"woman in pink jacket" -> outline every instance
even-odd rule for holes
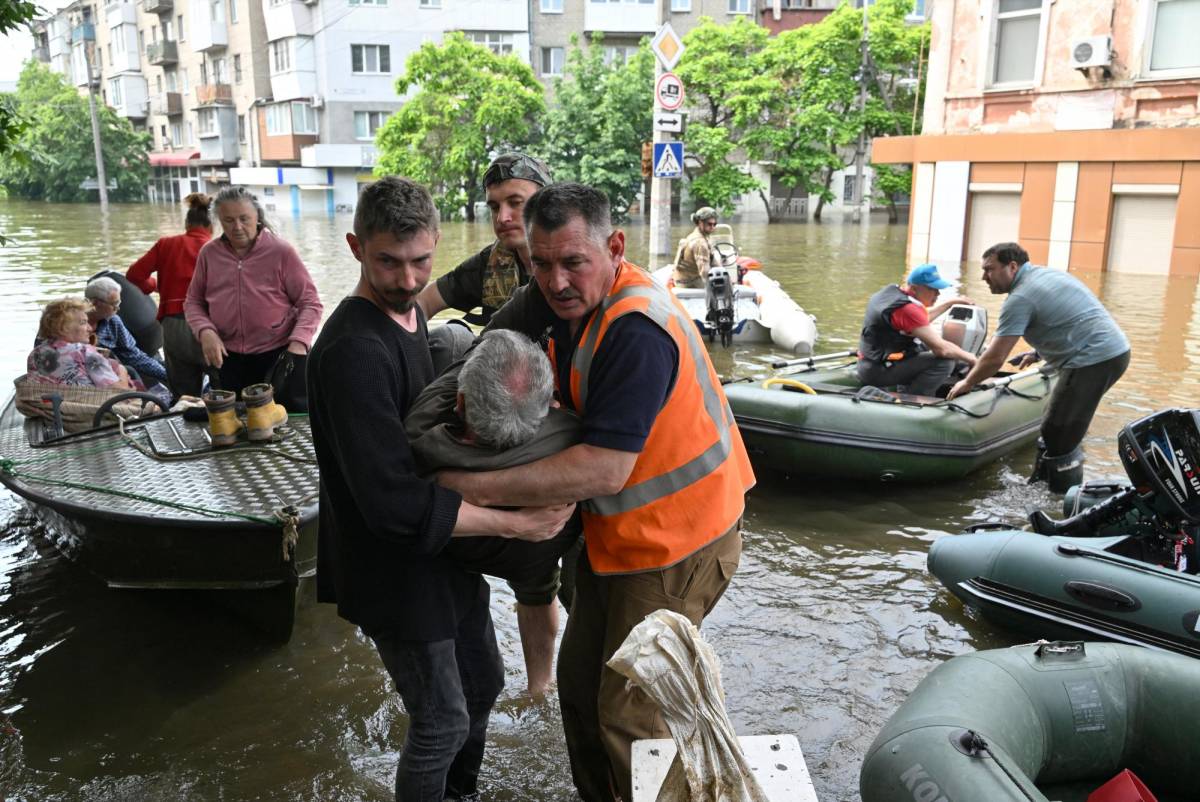
[[[224,189],[215,197],[214,206],[223,234],[201,248],[184,306],[187,322],[201,345],[206,364],[216,371],[213,380],[220,389],[238,392],[247,385],[267,381],[275,386],[275,399],[293,413],[307,411],[304,371],[307,354],[319,324],[323,309],[315,284],[296,251],[268,226],[257,198],[244,187],[236,186]]]

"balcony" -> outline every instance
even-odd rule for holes
[[[150,110],[152,114],[164,116],[171,116],[183,114],[182,94],[175,92],[164,92],[151,97],[150,102]]]
[[[143,9],[145,13],[152,14],[167,14],[173,12],[173,0],[143,0]]]
[[[49,50],[48,46],[42,45],[33,48],[32,57],[36,60],[43,63],[49,63],[50,59]]]
[[[70,34],[68,41],[73,42],[95,41],[95,29],[93,23],[83,23],[73,27]]]
[[[231,85],[222,83],[201,84],[196,87],[196,98],[198,106],[229,105],[233,103]]]
[[[177,45],[175,41],[171,40],[162,40],[146,44],[146,57],[150,64],[157,66],[163,66],[175,64],[178,60]]]
[[[228,27],[221,10],[219,19],[213,20],[210,14],[201,13],[194,16],[192,22],[192,27],[188,34],[191,48],[198,52],[205,52],[213,50],[226,48],[228,44]],[[224,5],[217,5],[216,9],[222,9]]]
[[[105,24],[110,28],[118,25],[125,24],[136,26],[137,22],[137,7],[135,3],[115,0],[105,6]]]

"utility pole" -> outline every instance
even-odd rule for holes
[[[83,51],[88,87],[89,106],[95,156],[100,207],[103,214],[108,211],[107,180],[102,148],[101,132],[98,113],[89,42],[86,36],[86,18],[81,18],[81,22],[78,27],[83,35]]]
[[[649,254],[653,256],[670,254],[670,222],[671,186],[669,179],[654,177],[652,172],[651,180],[650,221],[649,229],[650,233]],[[660,30],[664,22],[664,5],[669,0],[657,0],[655,30]],[[671,137],[665,132],[654,130],[652,140],[655,144],[670,141]],[[660,60],[655,58],[655,85],[665,70]],[[657,96],[652,101],[652,118],[660,111]]]
[[[855,160],[855,177],[853,199],[852,222],[859,223],[863,217],[861,212],[864,177],[864,165],[866,146],[865,111],[867,105],[869,57],[868,48],[869,26],[868,18],[869,0],[863,0],[863,32],[860,47],[861,66],[860,71],[860,109],[863,119],[863,123],[859,136]]]

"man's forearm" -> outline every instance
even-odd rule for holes
[[[979,359],[963,380],[968,386],[974,386],[997,373],[1003,364],[1006,354],[997,355],[987,351]]]
[[[450,472],[439,477],[439,482],[459,492],[471,503],[482,506],[546,506],[570,503],[590,498],[615,494],[624,484],[636,463],[637,454],[580,444],[548,457],[523,465],[496,471],[470,473],[464,472]]]

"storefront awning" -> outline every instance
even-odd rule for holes
[[[189,166],[191,160],[198,159],[200,154],[198,150],[193,151],[184,151],[150,152],[149,157],[151,166],[165,166],[170,167]]]

